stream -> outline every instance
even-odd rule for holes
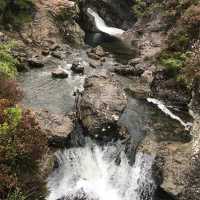
[[[151,170],[154,157],[146,154],[138,153],[133,158],[132,153],[132,146],[136,145],[144,138],[147,133],[160,134],[160,132],[170,133],[181,127],[180,120],[175,120],[165,113],[154,104],[150,102],[133,98],[134,97],[128,96],[128,105],[121,118],[118,122],[127,127],[130,134],[130,144],[128,157],[124,151],[125,147],[117,142],[112,142],[103,145],[99,145],[90,139],[86,139],[86,143],[84,147],[74,147],[57,152],[56,155],[58,159],[58,166],[48,178],[48,186],[49,193],[46,200],[149,200],[153,199],[156,184],[153,179]],[[69,54],[64,50],[60,51],[66,56],[61,60],[48,55],[45,59],[45,67],[40,69],[33,69],[19,75],[18,79],[24,90],[25,95],[23,104],[36,110],[42,109],[54,113],[64,115],[74,110],[74,98],[73,94],[76,89],[82,90],[85,77],[99,69],[94,69],[89,66],[90,59],[87,55],[86,51],[92,47],[86,46],[82,49],[75,49]],[[64,68],[69,74],[68,79],[53,79],[51,75],[51,71],[59,67]],[[111,52],[106,58],[104,65],[100,67],[108,69],[119,62],[119,56]],[[85,68],[85,75],[75,74],[70,70],[73,61],[80,61]],[[87,36],[89,43],[95,38],[95,42],[102,43],[102,36],[99,34]],[[132,80],[115,75],[114,78],[119,79],[123,88]],[[116,45],[116,40],[106,40],[106,46],[113,47],[113,41]],[[120,56],[120,62],[127,62],[127,56]],[[132,158],[135,162],[130,162]]]

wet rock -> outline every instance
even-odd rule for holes
[[[66,144],[66,139],[72,131],[73,129],[73,125],[72,120],[68,117],[63,115],[53,114],[47,111],[41,110],[35,112],[36,118],[40,126],[45,132],[47,136],[49,145],[51,146],[63,148]]]
[[[41,57],[37,56],[30,58],[27,60],[27,62],[30,68],[40,68],[44,67],[44,63]]]
[[[130,87],[126,87],[125,90],[128,94],[136,98],[143,99],[145,99],[152,96],[151,88],[150,88],[149,84],[146,83],[139,79],[138,79],[132,84],[128,86]]]
[[[50,52],[49,51],[48,49],[44,49],[43,51],[42,49],[42,55],[44,56],[48,56]]]
[[[67,71],[64,69],[60,68],[52,72],[52,77],[55,78],[59,78],[63,79],[64,78],[68,78],[68,76],[69,76]]]
[[[156,136],[156,135],[149,134],[142,143],[139,148],[139,151],[150,154],[155,157],[155,160],[153,166],[153,176],[156,183],[162,190],[176,198],[182,194],[186,185],[184,174],[189,168],[189,164],[188,160],[190,159],[191,151],[191,143],[182,143],[178,142],[176,143],[172,142],[171,143],[169,139],[168,142],[158,142]]]
[[[194,80],[193,82],[192,89],[192,98],[190,104],[190,108],[194,113],[199,115],[200,113],[200,107],[199,109],[200,101],[200,76],[198,75],[197,75]]]
[[[59,44],[55,43],[50,47],[51,52],[52,51],[54,51],[60,49],[61,47]]]
[[[163,100],[164,101],[169,102],[173,105],[184,108],[187,108],[188,103],[189,104],[191,97],[191,93],[189,89],[184,85],[179,82],[175,79],[170,77],[166,71],[167,70],[160,70],[162,71],[158,71],[155,73],[153,81],[151,85],[151,89],[152,91],[154,96]]]
[[[128,65],[133,66],[137,65],[137,64],[141,63],[141,58],[133,58],[135,59],[131,59],[128,63]]]
[[[79,103],[80,119],[84,127],[88,132],[88,134],[101,139],[106,138],[111,138],[115,135],[118,135],[119,128],[117,124],[118,120],[123,112],[127,104],[127,99],[125,94],[123,90],[119,86],[118,82],[114,81],[109,73],[102,69],[98,74],[92,75],[86,78],[84,86],[84,91],[81,99]]]
[[[115,73],[126,76],[141,76],[144,72],[146,68],[148,68],[147,64],[143,63],[139,63],[139,64],[132,66],[131,65],[125,66],[116,67],[114,70]]]
[[[71,45],[78,47],[78,46],[82,46],[84,43],[84,38],[85,34],[84,32],[76,21],[76,19],[78,16],[80,11],[79,11],[78,7],[75,2],[66,0],[63,0],[59,1],[55,1],[54,6],[49,8],[49,12],[53,15],[55,19],[58,23],[59,28],[61,33],[62,33],[64,39]]]
[[[102,65],[101,62],[92,60],[92,61],[89,62],[89,66],[93,68],[98,68]]]
[[[61,53],[63,52],[55,51],[51,53],[52,56],[58,59],[62,60],[64,57],[65,56]]]
[[[79,73],[83,74],[84,72],[84,67],[82,63],[78,61],[74,61],[76,62],[73,62],[71,69],[74,73]]]

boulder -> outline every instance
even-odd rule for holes
[[[35,114],[37,120],[40,126],[45,132],[47,136],[49,145],[51,146],[58,147],[65,147],[67,138],[72,131],[73,129],[73,124],[71,119],[67,116],[56,114],[54,114],[44,110],[38,110],[40,111],[36,111]]]
[[[40,68],[44,67],[44,63],[41,57],[37,56],[34,56],[36,57],[28,58],[27,62],[30,68]]]
[[[123,66],[116,67],[114,68],[114,72],[121,75],[128,76],[141,76],[147,68],[149,68],[150,65],[147,63],[141,62],[143,63],[133,64],[135,65],[131,64],[131,65],[129,64],[125,66],[121,65]]]
[[[69,76],[67,71],[64,69],[60,68],[52,72],[52,77],[55,78],[68,78],[68,76]]]
[[[82,73],[83,75],[84,71],[84,66],[82,66],[82,64],[78,61],[74,61],[72,65],[71,70],[75,73]]]
[[[106,70],[101,70],[98,74],[92,75],[86,78],[84,86],[84,91],[81,99],[78,106],[80,114],[80,119],[82,123],[84,128],[87,130],[89,135],[99,138],[112,138],[114,134],[115,136],[118,135],[119,131],[119,127],[117,123],[120,117],[127,105],[127,98],[124,92],[121,88],[118,82],[113,80],[111,74],[105,71]]]

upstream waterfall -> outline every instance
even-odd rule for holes
[[[71,148],[57,154],[59,165],[58,169],[53,172],[48,181],[49,195],[47,200],[113,200],[150,200],[155,188],[155,184],[151,176],[151,169],[153,161],[153,157],[139,153],[137,154],[135,163],[132,167],[123,151],[119,156],[120,162],[116,164],[117,148],[113,146],[101,147],[94,145],[87,145],[83,148]]]
[[[120,38],[121,35],[125,32],[124,30],[113,27],[110,27],[106,25],[104,21],[95,11],[90,8],[89,9],[88,7],[87,12],[90,16],[94,18],[94,22],[96,27],[99,31],[107,34],[113,37]]]

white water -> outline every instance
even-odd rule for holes
[[[190,128],[192,124],[187,122],[187,123],[185,122],[179,117],[171,112],[163,103],[163,102],[160,101],[156,99],[151,98],[147,98],[147,101],[154,104],[158,106],[159,109],[167,115],[171,117],[171,118],[176,120],[180,122],[180,124],[181,124],[186,128],[184,129],[188,129]]]
[[[103,19],[94,11],[90,8],[87,9],[88,14],[92,16],[93,18],[94,16],[94,19],[96,27],[98,30],[111,36],[119,38],[125,31],[124,30],[113,27],[108,27],[105,23]]]
[[[116,152],[116,148],[112,146],[103,149],[95,145],[92,147],[87,146],[83,148],[74,148],[66,150],[62,153],[58,153],[58,158],[60,167],[49,177],[48,184],[48,188],[50,192],[47,200],[55,200],[64,197],[68,200],[80,199],[97,200],[146,200],[150,200],[154,189],[154,183],[151,178],[151,167],[153,162],[153,158],[147,155],[139,154],[136,157],[136,161],[134,166],[130,166],[124,153],[120,154],[121,161],[119,165],[115,164]],[[143,194],[143,198],[139,198],[141,193]]]

